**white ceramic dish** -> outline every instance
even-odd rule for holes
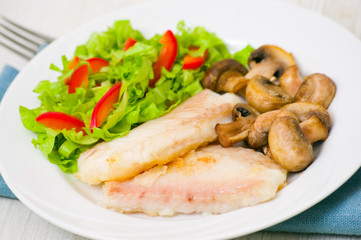
[[[298,7],[279,2],[225,0],[221,3],[212,0],[157,1],[134,6],[114,12],[98,19],[70,33],[53,43],[31,61],[17,77],[5,95],[0,110],[0,170],[7,183],[18,198],[33,211],[49,221],[67,230],[87,237],[101,239],[212,239],[229,238],[248,234],[268,227],[283,221],[309,208],[329,195],[345,182],[361,165],[360,153],[356,151],[361,143],[358,134],[358,125],[361,121],[361,115],[356,106],[361,83],[358,79],[361,75],[359,56],[361,56],[361,43],[351,34],[330,20]],[[276,198],[266,203],[218,215],[180,215],[171,218],[149,217],[141,214],[125,215],[107,210],[96,204],[101,198],[100,189],[86,186],[70,175],[63,174],[56,166],[49,163],[30,142],[34,135],[22,126],[18,112],[19,104],[33,109],[39,104],[32,90],[40,80],[49,79],[56,80],[57,74],[47,69],[52,62],[59,66],[61,55],[71,56],[76,46],[86,41],[92,32],[106,30],[116,19],[130,19],[133,26],[148,36],[171,29],[175,30],[178,21],[184,19],[188,26],[202,25],[226,41],[231,49],[239,49],[249,43],[256,47],[262,44],[276,44],[293,53],[304,75],[316,72],[326,73],[337,83],[337,94],[329,110],[333,120],[333,126],[328,140],[323,143],[316,160],[302,175],[293,176],[292,182],[278,194]]]

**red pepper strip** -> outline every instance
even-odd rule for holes
[[[40,123],[49,128],[56,130],[60,130],[65,129],[70,130],[74,128],[77,132],[81,131],[85,132],[83,129],[84,126],[85,128],[85,124],[79,119],[70,115],[64,113],[58,112],[47,112],[40,115],[36,118],[36,121]]]
[[[104,122],[109,113],[114,109],[114,104],[118,102],[119,98],[119,95],[122,83],[120,81],[112,86],[98,102],[95,107],[92,114],[91,118],[90,127],[91,132],[93,132],[93,128],[101,126]]]
[[[154,78],[149,80],[149,85],[150,87],[154,87],[156,83],[159,79],[161,75],[161,71],[163,67],[167,69],[168,70],[170,70],[174,63],[176,59],[177,53],[178,48],[177,41],[173,33],[169,30],[162,36],[162,37],[159,42],[159,43],[163,44],[162,48],[159,55],[158,59],[153,66]]]
[[[123,48],[123,51],[126,51],[127,50],[134,45],[137,41],[134,39],[130,37],[125,41]]]
[[[78,65],[79,61],[79,57],[77,56],[75,57],[74,57],[72,61],[69,63],[68,68],[70,70],[74,68]]]
[[[207,56],[207,49],[204,53],[204,55],[200,57],[192,57],[192,56],[188,54],[184,57],[183,62],[183,69],[195,69],[201,67],[204,62]],[[191,47],[188,49],[193,50],[197,50],[199,49],[195,47]]]
[[[67,86],[68,84],[69,86],[70,78],[66,78],[65,80],[64,78],[64,82]]]
[[[79,61],[79,57],[77,55],[76,58],[75,56],[69,64],[68,67],[69,70],[71,70],[78,65]],[[70,81],[70,78],[66,78],[64,81],[66,85],[68,85]]]
[[[70,81],[68,82],[69,88],[68,92],[71,93],[75,93],[75,89],[80,87],[87,88],[88,84],[88,66],[86,65],[82,65],[75,70],[71,77]]]
[[[96,73],[100,71],[102,67],[108,66],[109,65],[108,61],[105,60],[101,58],[98,58],[94,57],[96,58],[92,58],[85,60],[90,64],[91,70],[92,68],[93,73]]]

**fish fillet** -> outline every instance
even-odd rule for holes
[[[123,180],[134,176],[158,164],[164,164],[168,162],[216,139],[215,124],[220,123],[231,122],[231,113],[233,106],[241,101],[239,97],[229,93],[220,95],[209,90],[204,90],[190,98],[169,113],[159,118],[149,121],[130,131],[130,133],[124,137],[107,142],[101,143],[81,154],[78,160],[78,172],[75,174],[80,180],[89,184],[98,184],[104,181],[115,180]]]
[[[143,212],[149,215],[171,216],[177,213],[199,213],[203,212],[214,213],[223,213],[243,207],[257,204],[272,199],[276,194],[278,190],[286,181],[286,171],[271,159],[256,151],[239,147],[223,148],[218,145],[212,145],[193,151],[171,163],[155,167],[129,180],[123,181],[114,181],[106,182],[103,187],[104,197],[103,204],[107,207],[122,212]]]

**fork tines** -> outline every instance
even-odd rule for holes
[[[0,45],[6,48],[27,59],[31,59],[39,50],[39,48],[45,44],[47,44],[54,40],[54,39],[50,37],[43,34],[38,33],[22,26],[3,16],[1,16],[0,27]]]

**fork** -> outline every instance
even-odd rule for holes
[[[30,60],[42,47],[48,44],[54,40],[54,38],[45,35],[34,31],[27,28],[18,24],[11,20],[1,15],[0,28],[0,36],[7,41],[0,40],[0,45],[22,57],[26,59],[26,60]]]

